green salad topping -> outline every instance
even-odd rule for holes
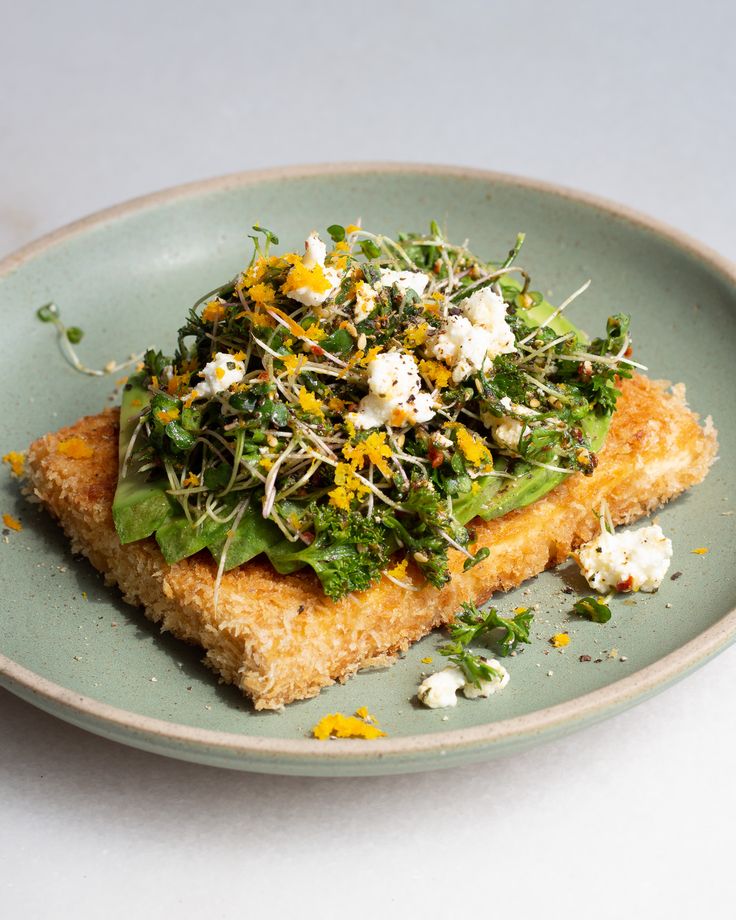
[[[473,519],[492,519],[539,499],[572,473],[593,474],[617,400],[616,378],[631,375],[629,317],[620,313],[609,318],[604,336],[590,341],[562,313],[586,285],[556,308],[530,287],[529,274],[515,263],[524,239],[521,234],[505,260],[483,261],[464,245],[451,244],[433,221],[427,234],[405,233],[394,239],[353,226],[329,226],[330,248],[312,231],[302,253],[274,253],[279,240],[271,231],[255,226],[253,258],[242,274],[195,303],[180,331],[174,356],[148,350],[139,371],[125,386],[121,413],[119,482],[112,513],[123,544],[154,534],[169,564],[207,548],[219,565],[218,576],[264,552],[279,574],[311,566],[331,599],[366,589],[383,576],[413,590],[426,581],[439,588],[450,579],[449,551],[462,553],[466,569],[489,555],[474,548]]]

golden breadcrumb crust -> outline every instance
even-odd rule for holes
[[[590,539],[598,527],[595,511],[605,498],[616,524],[629,524],[703,479],[717,454],[716,433],[709,418],[703,428],[685,404],[683,387],[666,392],[666,385],[638,376],[621,384],[622,394],[597,471],[590,478],[577,473],[538,502],[491,522],[475,521],[478,544],[490,547],[489,558],[464,574],[461,556],[452,550],[452,582],[441,591],[425,584],[415,593],[383,580],[369,591],[333,602],[324,596],[318,579],[308,570],[283,577],[262,557],[224,575],[216,612],[212,603],[216,567],[206,551],[169,567],[152,538],[121,546],[110,515],[118,468],[118,412],[110,409],[35,441],[28,453],[29,487],[60,522],[78,552],[85,554],[109,583],[118,585],[127,603],[143,606],[148,617],[180,638],[203,646],[206,662],[226,682],[234,683],[253,699],[256,709],[273,709],[317,694],[321,689],[364,668],[389,664],[394,656],[434,628],[449,621],[463,600],[483,601],[496,591],[510,588],[567,558],[574,547]],[[78,436],[93,448],[92,457],[75,459],[57,451],[60,440]],[[410,570],[408,577],[420,585],[421,578]]]

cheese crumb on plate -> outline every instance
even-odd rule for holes
[[[451,665],[427,677],[420,685],[417,692],[418,700],[430,709],[452,707],[457,706],[457,691],[461,688],[466,698],[473,699],[481,697],[486,698],[505,687],[508,683],[510,678],[509,672],[495,659],[482,659],[485,663],[498,672],[500,676],[487,680],[481,680],[478,685],[468,681],[460,668]]]
[[[582,573],[592,588],[603,594],[612,590],[653,592],[659,588],[670,566],[672,555],[672,543],[664,534],[659,525],[654,524],[637,529],[613,532],[603,527],[599,535],[579,548],[575,556]]]

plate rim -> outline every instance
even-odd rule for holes
[[[666,687],[720,652],[736,639],[736,606],[688,643],[629,676],[561,703],[522,715],[472,727],[372,741],[332,740],[328,745],[311,738],[286,739],[211,730],[163,720],[122,709],[68,689],[28,669],[0,653],[0,685],[61,718],[99,734],[113,734],[116,740],[182,757],[195,753],[204,761],[215,752],[232,762],[223,764],[250,770],[284,758],[297,767],[332,767],[360,763],[365,768],[380,761],[385,765],[430,754],[441,755],[489,748],[560,733],[614,713]],[[210,192],[287,179],[371,173],[405,173],[473,179],[537,191],[571,200],[652,232],[699,259],[736,287],[736,264],[707,245],[653,217],[600,196],[534,178],[472,167],[404,162],[350,162],[285,166],[237,172],[173,186],[105,208],[61,227],[20,248],[0,261],[0,281],[48,249],[90,230],[143,211]],[[178,750],[162,750],[163,742],[182,747]]]

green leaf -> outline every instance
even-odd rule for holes
[[[250,505],[243,515],[236,531],[229,543],[224,571],[228,571],[248,561],[266,550],[281,539],[281,533],[276,525],[269,520],[263,518],[259,507],[252,500]],[[214,541],[208,544],[208,548],[217,562],[221,561],[227,539],[227,534],[218,541]]]
[[[470,558],[466,558],[463,567],[463,571],[467,571],[469,570],[482,561],[488,558],[490,554],[490,549],[487,547],[482,547]]]
[[[479,687],[481,682],[502,678],[502,673],[493,667],[481,657],[464,648],[454,648],[447,646],[439,650],[444,656],[448,657],[449,661],[461,669],[467,682]]]
[[[38,308],[36,312],[37,318],[43,322],[53,322],[59,315],[58,309],[54,303],[50,302]]]
[[[378,258],[381,254],[381,250],[379,247],[373,240],[365,239],[360,242],[359,245],[362,253],[369,259],[373,259]]]
[[[611,618],[611,611],[607,604],[602,600],[594,596],[587,596],[576,602],[573,606],[575,612],[597,623],[607,623]]]
[[[165,431],[167,436],[171,441],[177,450],[182,452],[190,450],[196,442],[196,437],[184,428],[176,421],[171,421],[166,424]]]
[[[343,226],[336,224],[328,226],[327,231],[331,238],[335,242],[341,242],[345,240],[346,234],[345,228]]]
[[[204,473],[203,480],[205,487],[209,490],[217,492],[224,488],[230,480],[232,475],[232,466],[228,463],[221,463],[216,466],[208,468]]]
[[[66,336],[69,342],[73,344],[77,344],[81,341],[84,336],[84,332],[81,328],[74,326],[66,328]]]
[[[229,527],[229,523],[221,523],[208,518],[198,527],[193,526],[182,512],[168,518],[156,531],[156,540],[167,563],[172,564],[190,556],[203,549],[211,543],[218,543],[223,540]]]
[[[256,224],[251,227],[257,233],[263,234],[268,244],[279,245],[279,240],[278,236],[268,229],[257,224]]]
[[[511,618],[502,618],[494,607],[482,612],[473,602],[466,602],[462,604],[463,612],[457,616],[449,628],[451,642],[461,647],[465,647],[482,638],[491,643],[498,653],[504,657],[516,648],[519,643],[529,644],[529,632],[535,615],[530,610],[524,609]]]
[[[333,354],[343,354],[349,352],[353,347],[353,337],[344,329],[338,328],[330,335],[320,342],[320,346],[326,351]]]

